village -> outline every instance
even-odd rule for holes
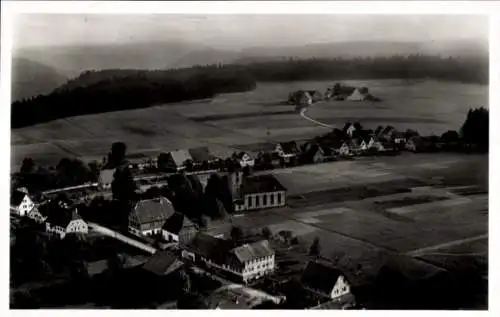
[[[347,122],[344,127],[307,141],[291,141],[263,145],[259,152],[242,151],[225,158],[218,158],[212,155],[208,147],[183,149],[151,156],[139,153],[127,154],[125,144],[118,142],[114,144],[110,153],[97,168],[94,180],[72,186],[40,190],[27,188],[22,182],[22,175],[14,175],[19,185],[15,185],[11,196],[12,246],[26,233],[54,243],[93,244],[91,253],[105,253],[82,260],[83,274],[88,278],[109,273],[111,264],[119,261],[120,275],[125,270],[139,270],[152,284],[167,280],[178,284],[180,292],[157,300],[170,307],[185,308],[186,299],[202,292],[205,299],[200,307],[225,309],[232,308],[290,307],[306,309],[337,309],[360,308],[350,290],[350,272],[343,272],[321,257],[317,240],[306,250],[294,251],[298,246],[294,230],[281,230],[274,232],[265,227],[245,232],[231,220],[242,215],[287,207],[287,188],[269,171],[313,164],[335,164],[339,161],[354,160],[367,156],[373,157],[398,155],[404,152],[460,151],[458,132],[448,131],[440,137],[423,137],[411,130],[401,132],[390,126],[379,126],[376,130],[364,129],[359,122]],[[290,270],[287,264],[289,252],[297,252],[305,265],[300,270]],[[299,281],[291,293],[300,295],[300,299],[287,300],[282,287],[290,284],[290,277],[298,277]],[[99,252],[99,243],[113,244],[121,258],[110,261],[108,251]],[[221,234],[217,229],[222,222],[231,228]]]

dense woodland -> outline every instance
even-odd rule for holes
[[[49,94],[14,102],[12,106],[12,127],[16,128],[66,117],[88,114],[148,107],[153,105],[214,97],[217,94],[252,90],[256,88],[256,83],[260,81],[328,80],[341,79],[386,79],[391,78],[414,79],[422,79],[426,78],[484,84],[488,83],[488,60],[477,58],[444,58],[436,56],[410,55],[402,56],[347,59],[311,59],[249,63],[245,65],[219,65],[197,66],[189,68],[164,70],[131,70],[117,69],[113,70],[87,71]]]

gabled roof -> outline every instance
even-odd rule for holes
[[[270,174],[265,174],[267,175],[262,175],[249,177],[244,179],[242,186],[242,194],[263,193],[270,192],[283,191],[287,189],[281,185],[281,184],[274,176]]]
[[[126,155],[125,160],[129,163],[143,163],[149,161],[151,158],[148,156],[142,153],[132,153]]]
[[[197,233],[196,235],[186,247],[189,250],[206,258],[210,258],[212,260],[217,263],[224,263],[229,252],[232,246],[232,242],[228,240],[221,239],[202,233]]]
[[[75,220],[82,219],[77,213],[76,210],[72,209],[60,208],[56,208],[49,212],[46,222],[54,226],[58,226],[64,228],[66,228],[71,221]]]
[[[253,243],[240,246],[230,251],[233,253],[240,263],[245,263],[256,259],[265,257],[273,255],[275,253],[270,246],[268,240],[261,240],[261,241]]]
[[[330,294],[335,284],[340,276],[343,275],[341,271],[337,269],[326,264],[320,263],[316,261],[310,261],[303,272],[301,278],[301,282],[303,286],[309,289],[325,294]]]
[[[195,226],[193,222],[187,218],[184,214],[176,212],[168,219],[167,220],[162,228],[163,229],[171,233],[176,234],[177,234],[184,228],[194,227]]]
[[[178,259],[175,255],[168,251],[159,251],[150,257],[143,266],[143,270],[144,269],[157,275],[164,276],[169,274],[175,271],[181,267],[184,263]]]
[[[189,153],[193,161],[197,162],[210,161],[212,158],[209,151],[208,147],[199,147],[195,148],[192,148],[188,150]]]
[[[112,183],[112,182],[114,178],[115,169],[102,169],[100,172],[99,178],[100,182],[105,183]]]
[[[300,153],[300,150],[298,148],[296,143],[292,141],[290,142],[282,142],[279,144],[285,154],[296,154]]]
[[[193,160],[193,159],[187,150],[175,150],[177,151],[173,151],[169,152],[170,155],[176,166],[183,166],[186,161],[189,160]]]
[[[390,132],[395,131],[395,128],[391,126],[386,126],[381,132],[380,134],[383,135],[388,134]]]
[[[19,206],[23,200],[26,195],[27,194],[18,190],[14,190],[12,194],[11,193],[10,204],[13,206]]]
[[[175,213],[174,209],[171,202],[166,198],[164,197],[154,198],[155,199],[143,200],[137,202],[133,210],[136,214],[140,223],[147,223],[155,221],[165,221]]]
[[[241,160],[244,156],[245,154],[249,156],[251,160],[252,158],[252,157],[249,153],[245,152],[240,152],[236,154],[236,158]]]

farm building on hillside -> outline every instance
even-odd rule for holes
[[[46,233],[53,234],[61,239],[63,239],[66,235],[70,233],[81,234],[88,234],[88,226],[86,222],[78,215],[77,209],[71,209],[62,207],[52,210],[46,219],[45,223],[46,225]]]
[[[298,145],[293,141],[289,142],[283,142],[276,145],[275,150],[279,157],[283,159],[285,163],[287,163],[296,158],[300,153],[300,149],[296,146]]]
[[[355,89],[352,94],[347,97],[346,100],[349,101],[362,101],[366,99],[366,95],[362,93],[361,93],[359,89]]]
[[[234,199],[234,205],[235,211],[251,210],[285,206],[286,202],[286,190],[273,175],[260,175],[243,179],[240,189],[231,191],[238,194]]]
[[[295,92],[293,92],[289,94],[289,98],[288,102],[291,104],[301,106],[308,106],[312,104],[313,103],[313,99],[309,93],[309,92],[301,90]]]
[[[247,152],[240,152],[235,155],[235,158],[241,167],[253,167],[255,164],[255,159],[250,156]]]
[[[167,276],[179,270],[184,264],[183,262],[178,259],[175,255],[168,251],[159,251],[153,255],[146,261],[142,267],[142,269],[161,277]]]
[[[325,99],[324,98],[320,91],[314,90],[310,90],[312,91],[308,91],[309,96],[310,95],[312,103],[315,103]]]
[[[187,218],[184,214],[176,212],[166,221],[162,228],[162,232],[163,238],[167,241],[173,241],[178,242],[182,244],[188,243],[196,234],[197,230],[195,224]]]
[[[162,229],[165,223],[175,212],[171,202],[165,197],[156,198],[147,200],[142,200],[136,203],[129,215],[129,232],[138,236],[144,236],[162,233]]]
[[[37,223],[42,224],[46,221],[47,217],[46,210],[45,208],[40,208],[34,207],[28,212],[27,216],[31,219]]]
[[[300,280],[303,287],[307,290],[322,297],[330,299],[340,299],[344,296],[351,294],[351,286],[346,277],[342,273],[341,271],[326,264],[315,261],[310,261],[302,274]]]
[[[10,200],[10,207],[11,213],[20,216],[25,216],[36,206],[30,197],[29,198],[28,191],[24,188],[18,188],[12,192]]]
[[[142,171],[146,168],[150,168],[158,166],[157,165],[157,158],[156,156],[150,157],[142,153],[134,153],[126,156],[125,160],[127,165],[130,170],[138,170]]]
[[[114,179],[114,174],[116,170],[114,169],[102,169],[100,172],[98,181],[99,187],[102,191],[107,191],[111,190],[111,186]]]
[[[177,150],[166,153],[162,153],[158,159],[158,163],[160,168],[170,170],[168,171],[173,171],[177,172],[186,169],[186,161],[193,161],[192,157],[187,150]]]

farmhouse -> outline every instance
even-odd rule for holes
[[[235,211],[252,210],[285,206],[286,202],[286,190],[273,175],[260,175],[242,179],[240,190],[231,190],[238,195],[234,200]]]
[[[42,224],[46,221],[47,217],[46,213],[44,208],[40,208],[34,207],[28,212],[27,216],[31,219],[37,223]]]
[[[185,264],[178,259],[175,255],[168,251],[159,251],[150,257],[144,264],[142,268],[143,269],[157,276],[161,276],[162,277],[167,276],[175,272],[181,268]]]
[[[20,216],[25,216],[36,206],[30,197],[29,197],[27,189],[23,188],[15,189],[11,195],[10,202],[10,207],[11,213]]]
[[[199,233],[194,238],[189,244],[185,246],[182,252],[183,258],[188,259],[193,262],[202,264],[210,269],[223,274],[230,278],[240,282],[246,282],[260,278],[272,272],[275,266],[275,253],[270,246],[267,240],[264,240],[249,244],[243,245],[233,248],[231,241],[217,238],[207,235]]]
[[[393,137],[393,136],[396,132],[396,130],[395,128],[391,126],[387,126],[387,127],[380,131],[376,138],[389,142],[392,141]]]
[[[166,221],[162,228],[162,232],[163,238],[167,241],[174,241],[179,243],[184,244],[188,243],[196,234],[197,230],[195,224],[191,221],[183,214],[176,212]]]
[[[141,171],[145,169],[146,168],[156,167],[157,165],[157,158],[156,156],[150,157],[142,153],[133,153],[135,154],[131,154],[127,155],[125,159],[127,163],[128,168],[132,170],[137,170]]]
[[[346,100],[349,101],[362,101],[366,99],[366,95],[361,92],[360,89],[355,89],[352,94],[347,97]]]
[[[283,159],[287,162],[297,157],[298,154],[300,154],[300,151],[294,141],[290,141],[292,142],[284,142],[277,144],[275,148],[275,152]]]
[[[345,134],[352,138],[354,134],[357,130],[356,125],[352,123],[349,122],[345,124],[343,130]]]
[[[166,222],[175,212],[170,201],[164,197],[157,198],[146,200],[142,200],[136,203],[129,215],[129,232],[138,236],[144,236],[162,233],[162,228]]]
[[[104,191],[108,191],[111,190],[111,186],[114,178],[115,169],[103,169],[100,171],[98,185],[99,183],[99,188]]]
[[[338,300],[351,293],[351,287],[346,277],[338,270],[326,264],[315,261],[310,261],[307,265],[301,276],[301,285],[307,290],[315,294],[325,298]]]
[[[248,153],[244,152],[241,152],[236,154],[235,158],[241,167],[253,167],[255,164],[255,159],[251,157]]]
[[[166,158],[160,161],[161,166],[160,167],[168,170],[177,172],[186,169],[186,161],[193,161],[192,157],[187,150],[175,150],[160,156]]]
[[[320,101],[324,99],[323,95],[318,91],[316,90],[310,90],[312,91],[308,91],[308,93],[311,97],[312,104],[313,103]]]
[[[335,159],[334,151],[331,148],[317,144],[307,144],[304,148],[304,154],[303,156],[306,162],[314,163],[318,163],[330,161]]]
[[[350,148],[347,142],[335,139],[331,141],[331,148],[335,154],[342,156],[349,156],[351,153]]]
[[[312,104],[313,100],[311,96],[307,91],[300,90],[295,92],[290,93],[288,102],[295,105],[304,106],[308,106]]]
[[[77,234],[88,234],[88,226],[86,222],[78,215],[77,209],[71,209],[62,207],[52,210],[46,219],[46,232],[54,235],[62,239],[68,234],[72,233]]]

